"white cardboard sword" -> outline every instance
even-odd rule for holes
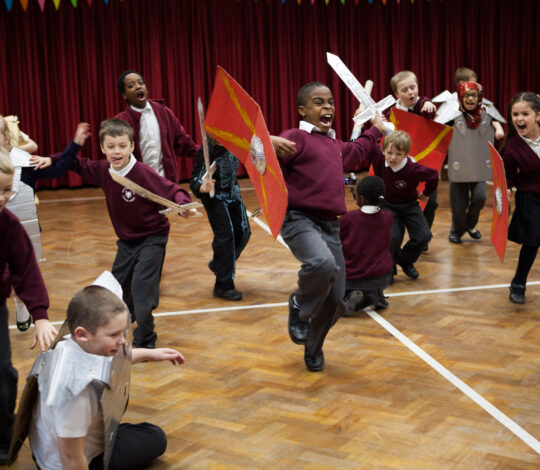
[[[376,103],[366,91],[360,83],[338,56],[327,52],[327,61],[329,64],[352,92],[361,104],[365,106],[365,110],[353,118],[356,124],[360,125],[375,117],[376,113],[380,113],[391,106],[396,102],[395,98],[391,95]]]

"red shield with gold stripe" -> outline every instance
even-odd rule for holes
[[[493,174],[493,211],[491,231],[491,240],[502,263],[504,257],[507,239],[508,225],[508,203],[506,179],[503,161],[498,153],[491,143],[488,142],[490,150]]]

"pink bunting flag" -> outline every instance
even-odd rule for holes
[[[38,3],[42,12],[44,11],[45,0],[38,0]]]

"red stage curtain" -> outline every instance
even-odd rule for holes
[[[432,96],[445,89],[453,90],[453,73],[458,66],[469,66],[477,72],[488,96],[502,112],[515,92],[527,89],[539,92],[537,21],[540,16],[540,3],[536,0],[416,0],[413,5],[407,0],[370,3],[366,0],[341,2],[332,0],[327,7],[322,0],[297,2],[293,0],[218,0],[110,0],[109,5],[95,0],[91,8],[82,0],[75,9],[68,1],[62,1],[58,12],[48,0],[43,14],[34,0],[26,13],[16,1],[10,14],[0,5],[0,114],[18,114],[23,129],[40,145],[39,154],[55,153],[64,147],[80,120],[91,122],[93,137],[82,153],[89,158],[100,158],[97,136],[100,121],[117,113],[125,106],[116,89],[116,77],[124,70],[130,68],[141,71],[147,81],[151,97],[164,98],[196,141],[200,141],[195,108],[198,95],[207,104],[217,63],[231,73],[260,104],[272,134],[297,125],[296,92],[303,83],[318,80],[329,84],[336,98],[337,110],[336,129],[340,138],[347,138],[352,126],[351,116],[358,103],[326,63],[325,51],[338,54],[362,82],[369,78],[375,81],[373,95],[377,100],[390,93],[389,78],[400,69],[411,69],[418,75],[421,94]],[[68,177],[44,185],[52,187],[81,185],[81,180],[71,172]],[[191,167],[190,159],[180,159],[180,178],[189,179]]]

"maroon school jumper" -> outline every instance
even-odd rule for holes
[[[518,191],[540,194],[540,158],[524,140],[519,135],[515,135],[508,142],[503,154],[503,158],[505,169],[508,188],[516,187]]]
[[[176,117],[170,108],[154,100],[148,100],[154,112],[160,128],[162,160],[164,175],[167,179],[173,182],[178,182],[178,168],[176,158],[176,153],[181,156],[186,157],[196,157],[199,146],[195,143]],[[138,161],[143,161],[141,152],[139,147],[140,133],[140,126],[141,112],[134,111],[128,103],[125,110],[115,116],[126,121],[133,127],[135,147],[133,154]]]
[[[49,299],[46,289],[34,252],[32,244],[25,230],[15,215],[5,207],[0,213],[0,273],[2,273],[2,281],[0,285],[0,303],[10,296],[11,286],[13,287],[18,296],[24,303],[31,314],[34,321],[48,318],[47,313],[49,306]],[[6,278],[7,268],[11,274]]]
[[[278,160],[288,189],[288,209],[295,209],[325,219],[331,219],[347,212],[345,200],[344,170],[365,162],[367,156],[373,149],[382,135],[375,126],[364,133],[354,142],[345,142],[333,139],[324,134],[297,129],[288,129],[280,135],[296,143],[296,152],[292,155]]]
[[[346,279],[359,279],[379,277],[389,273],[393,267],[393,262],[390,250],[391,232],[393,217],[391,211],[383,210],[370,214],[357,209],[348,212],[340,217],[340,235],[346,266]]]
[[[138,195],[114,181],[109,174],[110,163],[106,160],[94,161],[77,157],[71,169],[81,175],[88,183],[96,185],[102,188],[105,194],[108,211],[114,229],[118,237],[123,240],[133,240],[152,235],[165,235],[169,233],[170,224],[166,216],[159,213],[164,207]],[[184,189],[161,176],[145,164],[136,161],[135,164],[126,177],[137,184],[154,193],[178,204],[184,204],[192,201],[188,193]]]
[[[417,101],[415,105],[412,109],[408,108],[408,112],[421,116],[427,119],[434,120],[436,113],[436,111],[428,112],[421,112],[422,106],[428,101],[432,101],[427,97],[423,96],[419,96]],[[390,108],[386,109],[382,114],[388,119],[390,115],[392,110],[395,106],[395,105]]]

